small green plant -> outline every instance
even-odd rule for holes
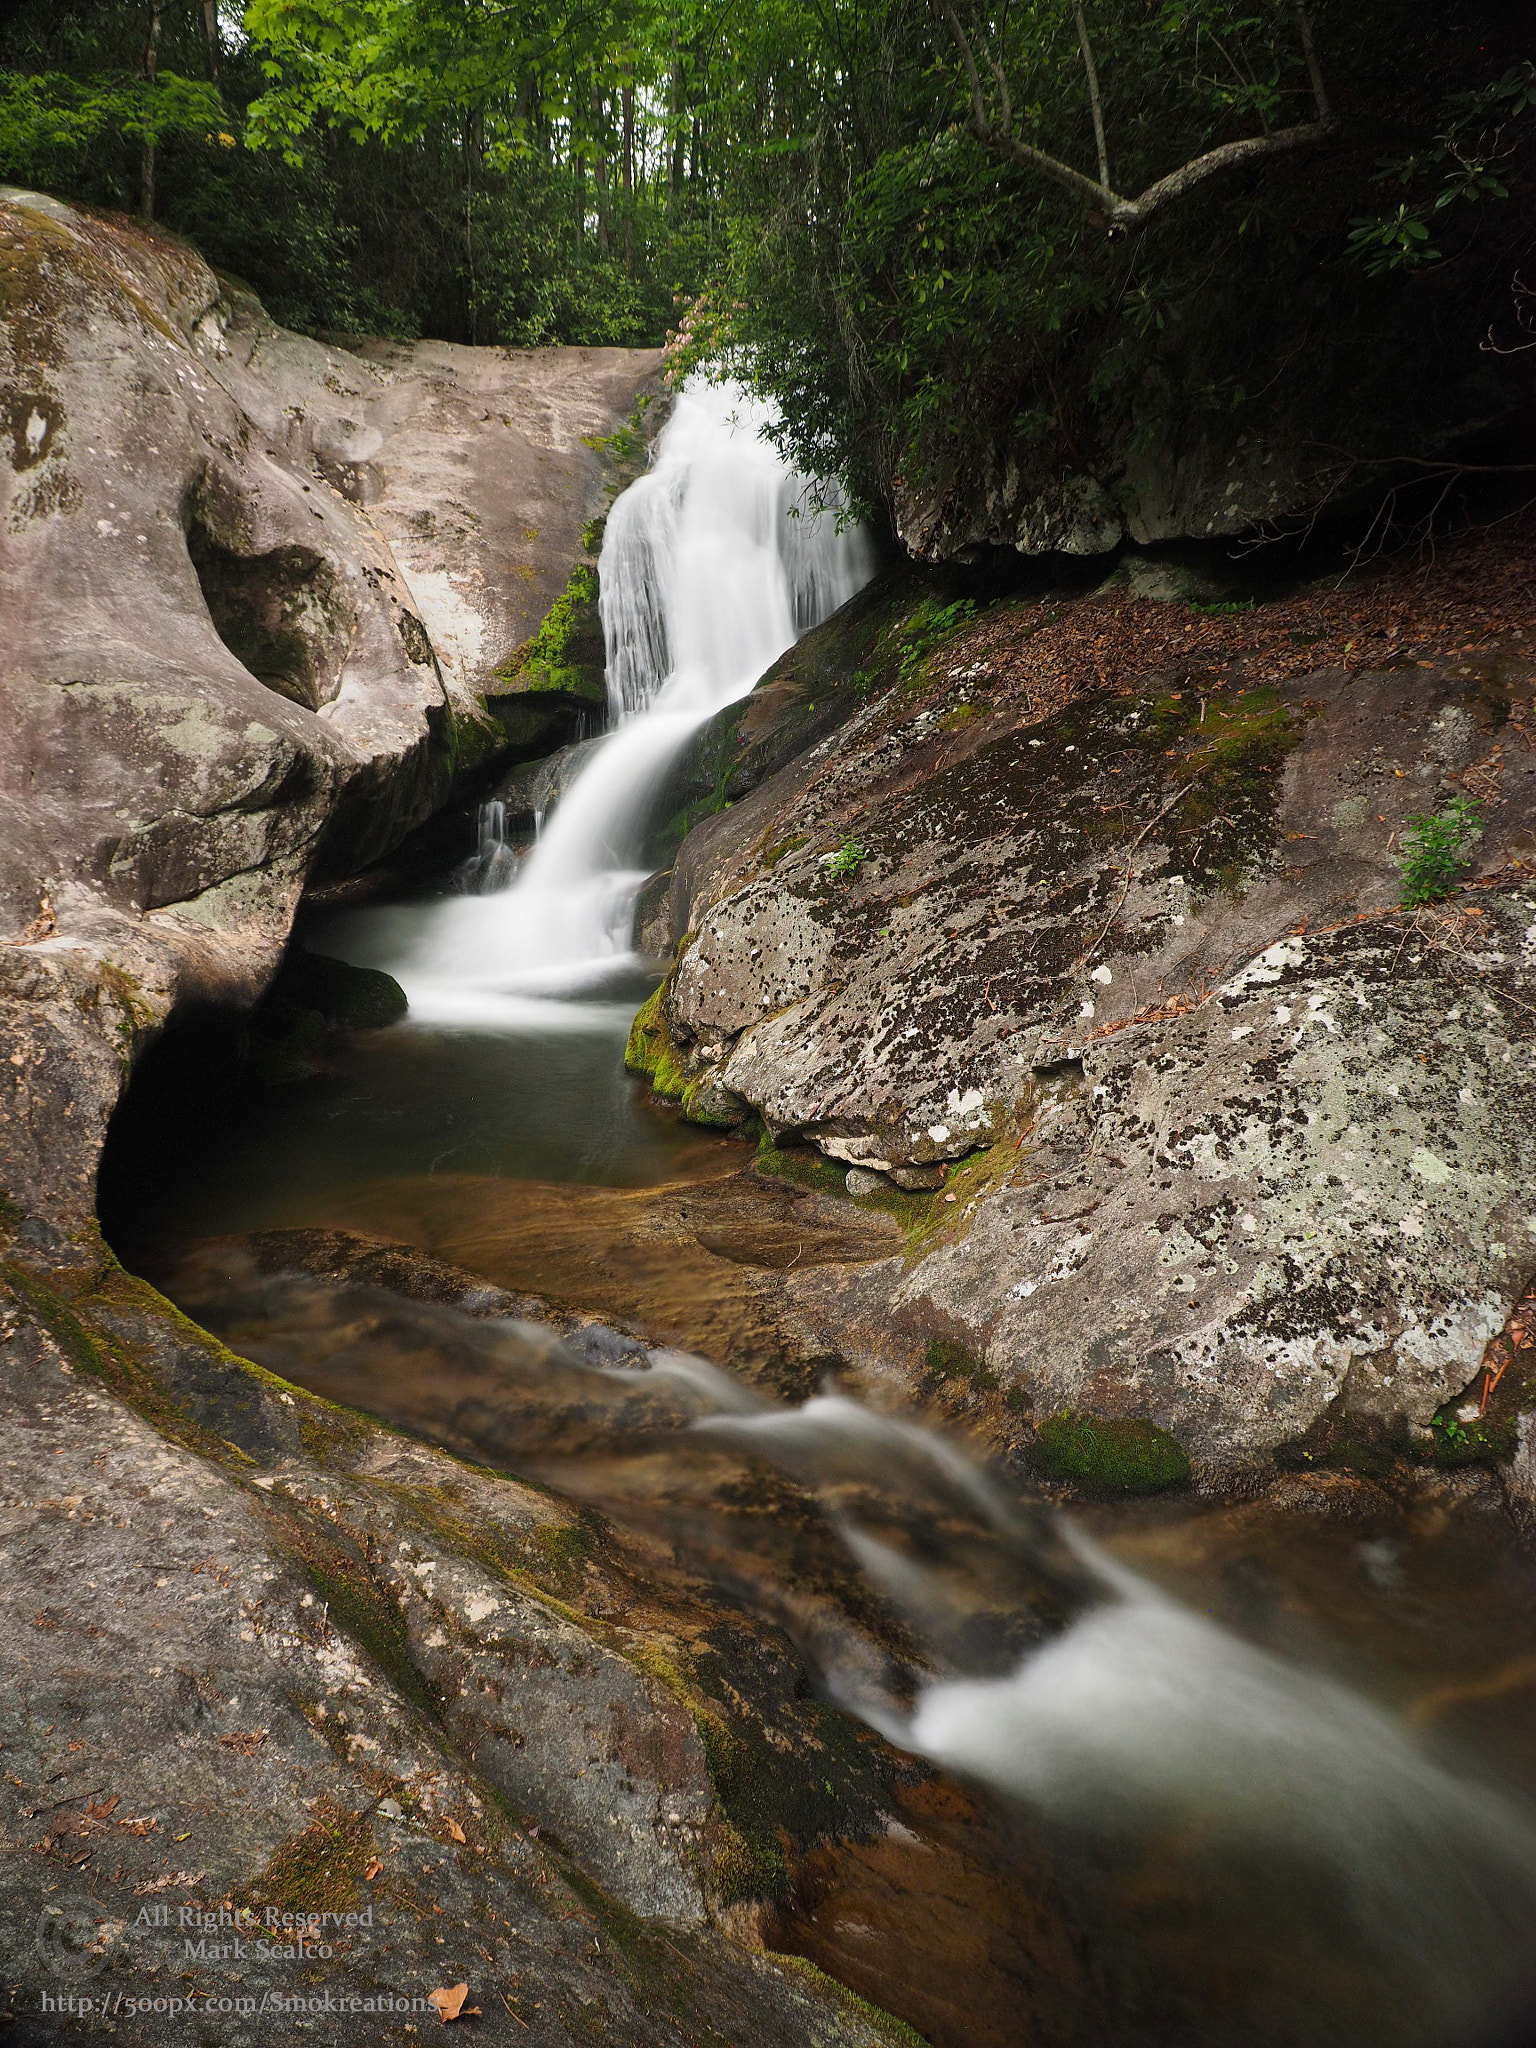
[[[1440,1431],[1447,1445],[1454,1448],[1465,1445],[1469,1440],[1469,1434],[1456,1417],[1452,1415],[1437,1415],[1433,1421],[1431,1427]]]
[[[915,679],[928,657],[941,641],[950,636],[975,615],[977,606],[971,600],[961,599],[943,607],[930,599],[920,604],[904,622],[897,637],[900,652],[899,675],[902,682],[907,683]]]
[[[822,857],[830,879],[839,881],[849,879],[855,875],[861,865],[868,857],[865,849],[853,839],[845,836],[836,850]]]
[[[1401,902],[1408,907],[1423,906],[1446,898],[1469,863],[1465,847],[1479,832],[1482,806],[1477,800],[1457,795],[1439,813],[1415,815],[1409,819],[1398,860],[1403,882]]]

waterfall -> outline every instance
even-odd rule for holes
[[[634,901],[643,880],[642,845],[653,798],[692,734],[712,714],[742,697],[796,638],[851,597],[874,571],[872,548],[861,528],[839,524],[836,492],[791,470],[764,435],[772,414],[736,385],[693,382],[680,395],[656,446],[652,467],[616,500],[609,515],[599,568],[612,733],[597,743],[521,863],[482,873],[478,890],[434,907],[401,956],[389,961],[421,1022],[484,1021],[525,1012],[527,997],[576,995],[630,960]]]

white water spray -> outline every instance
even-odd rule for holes
[[[861,529],[838,526],[834,500],[788,467],[765,437],[768,411],[736,386],[699,384],[683,391],[657,444],[653,466],[612,506],[599,563],[612,733],[592,751],[506,888],[437,904],[407,932],[404,956],[389,959],[420,1022],[525,1021],[529,997],[565,997],[590,987],[630,957],[634,899],[641,883],[644,833],[652,801],[689,737],[709,716],[743,696],[796,637],[851,597],[873,573],[873,552]]]

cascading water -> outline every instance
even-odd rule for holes
[[[528,1017],[528,997],[567,996],[592,987],[628,959],[646,821],[658,787],[693,732],[710,715],[743,696],[795,638],[850,598],[873,571],[873,553],[861,529],[839,525],[834,495],[788,468],[765,436],[768,411],[735,385],[694,384],[683,391],[658,442],[652,468],[618,498],[610,513],[599,565],[612,732],[593,751],[518,867],[479,856],[474,893],[435,907],[407,934],[403,951],[382,961],[399,977],[419,1022],[514,1022]]]
[[[793,1635],[826,1692],[905,1751],[926,1757],[1049,1830],[1070,1882],[1094,1886],[1093,1870],[1124,1869],[1131,1920],[1146,1914],[1154,1980],[1181,1899],[1194,1900],[1202,1947],[1249,1943],[1225,1968],[1264,1973],[1260,2005],[1217,1988],[1224,2024],[1192,1998],[1189,2025],[1041,2034],[1039,2040],[1111,2040],[1143,2048],[1299,2048],[1470,2048],[1492,2017],[1517,2009],[1529,1986],[1529,1918],[1536,1909],[1536,1831],[1519,1801],[1450,1767],[1413,1726],[1318,1668],[1251,1641],[1162,1591],[1060,1516],[999,1483],[950,1439],[835,1393],[784,1406],[704,1360],[662,1348],[613,1360],[590,1328],[563,1341],[548,1329],[266,1267],[226,1240],[197,1248],[167,1281],[176,1299],[258,1361],[338,1402],[367,1406],[467,1457],[531,1474],[643,1535]]]

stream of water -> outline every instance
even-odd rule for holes
[[[469,1456],[539,1477],[630,1525],[663,1529],[695,1568],[790,1631],[826,1694],[887,1739],[980,1790],[998,1826],[1043,1829],[1092,1870],[1117,1942],[1140,1959],[1107,2027],[1103,1968],[1086,2032],[1065,2017],[1029,2040],[1446,2048],[1519,2017],[1536,1907],[1535,1753],[1518,1672],[1536,1644],[1530,1584],[1493,1544],[1460,1549],[1427,1521],[1385,1539],[1334,1528],[1304,1565],[1275,1530],[1192,1507],[1066,1519],[1026,1500],[944,1436],[826,1389],[793,1403],[704,1359],[661,1349],[618,1368],[522,1323],[481,1319],[283,1272],[206,1233],[358,1222],[416,1244],[434,1184],[483,1214],[497,1183],[575,1180],[614,1190],[737,1172],[745,1149],[660,1122],[621,1077],[618,1044],[645,981],[630,935],[648,801],[691,734],[870,574],[868,542],[814,502],[763,437],[763,415],[737,390],[707,386],[682,394],[646,475],[614,504],[600,565],[613,722],[522,862],[486,860],[484,892],[348,914],[315,942],[398,975],[412,1004],[408,1024],[343,1049],[334,1074],[191,1149],[153,1204],[162,1284],[243,1351],[319,1392],[371,1409]],[[906,1879],[859,1882],[852,1935],[796,1935],[872,1996],[903,2005],[950,2047],[1011,2040],[1009,1967],[982,1959],[971,2021],[948,2022],[939,1984],[967,1937],[937,1927],[917,1860],[934,1846],[911,1835]],[[814,1526],[740,1512],[744,1474],[769,1467],[814,1506]],[[859,1618],[864,1601],[899,1622],[907,1653]],[[1269,1607],[1227,1598],[1256,1575],[1272,1589]],[[1463,1703],[1415,1722],[1409,1703],[1460,1695]],[[859,1963],[857,1939],[881,1940],[886,1911],[884,1962]],[[823,1874],[831,1889],[851,1884],[846,1862]]]

